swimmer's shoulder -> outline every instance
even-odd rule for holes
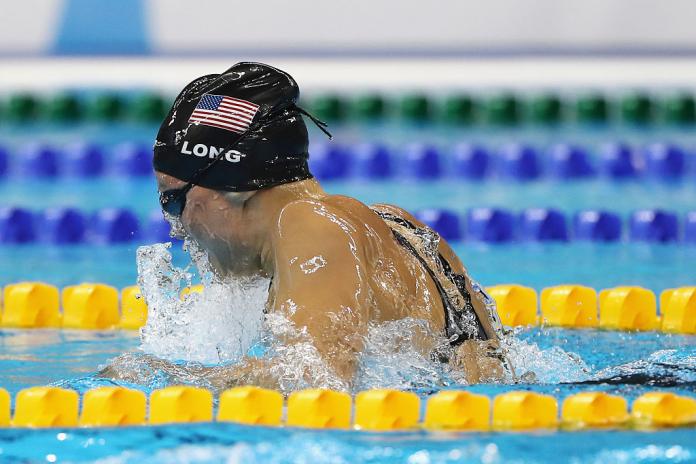
[[[279,231],[301,227],[307,231],[313,230],[318,233],[325,232],[324,229],[333,227],[337,225],[347,227],[351,231],[359,234],[363,229],[365,225],[369,225],[371,229],[385,229],[381,232],[389,233],[389,227],[368,206],[358,200],[351,197],[340,195],[328,195],[321,198],[296,200],[289,203],[283,207],[278,221]]]
[[[381,236],[387,236],[391,238],[391,229],[376,212],[376,205],[369,206],[352,197],[341,195],[331,195],[326,197],[325,201],[343,212],[345,217],[355,222],[357,226],[365,225],[369,227],[370,231],[376,232]]]
[[[337,231],[345,221],[343,212],[341,208],[321,198],[311,198],[292,201],[285,205],[282,209],[279,216],[277,226],[277,233],[283,238],[287,238],[290,236],[301,235],[308,239],[314,235],[321,236]]]
[[[353,270],[358,262],[364,261],[366,249],[361,245],[364,241],[364,228],[359,226],[357,221],[346,214],[342,208],[322,199],[303,199],[290,202],[282,208],[271,238],[273,252],[277,262],[287,262],[297,257],[308,259],[319,256],[328,261],[342,264],[338,267],[333,266],[332,270],[341,269],[348,264]]]

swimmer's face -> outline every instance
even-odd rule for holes
[[[244,229],[241,225],[244,203],[256,192],[223,192],[209,189],[199,186],[194,186],[186,193],[186,200],[182,215],[179,219],[168,217],[172,225],[173,232],[180,238],[184,235],[188,235],[206,249],[214,260],[222,263],[239,259],[240,249],[246,248]],[[186,182],[162,173],[157,173],[158,189],[160,193],[185,186]]]

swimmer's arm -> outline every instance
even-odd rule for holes
[[[343,220],[340,213],[321,203],[298,201],[286,206],[280,216],[275,238],[274,305],[272,312],[288,318],[300,333],[299,338],[308,336],[325,362],[345,381],[350,381],[355,373],[358,355],[362,351],[369,318],[369,290],[365,270],[364,257],[360,247],[356,242],[356,232],[350,223]],[[302,340],[287,340],[292,343]]]
[[[368,313],[366,280],[363,271],[362,257],[351,235],[351,226],[329,207],[315,202],[301,201],[288,204],[280,215],[274,241],[273,305],[270,309],[269,319],[279,316],[287,319],[288,330],[276,334],[284,345],[312,344],[325,364],[344,382],[350,382],[354,375],[367,330]],[[252,384],[270,388],[279,388],[282,375],[289,369],[301,369],[308,366],[301,374],[310,386],[317,374],[311,365],[288,366],[289,360],[278,357],[245,358],[238,365],[215,368],[208,374],[208,379],[220,389],[236,385]],[[283,323],[282,319],[271,324]]]
[[[269,317],[283,316],[295,327],[276,334],[284,345],[312,342],[325,364],[343,381],[350,382],[355,374],[359,354],[362,350],[368,322],[368,291],[364,270],[363,257],[351,236],[351,227],[329,208],[319,204],[304,201],[292,203],[285,207],[279,220],[276,235],[273,284],[274,302]],[[310,386],[316,373],[310,365],[287,366],[289,360],[278,357],[261,358],[245,357],[238,364],[215,367],[183,367],[154,358],[150,370],[168,377],[170,383],[196,383],[220,390],[240,385],[253,385],[277,389],[288,369],[310,367],[300,374]],[[101,371],[100,376],[126,381],[141,382],[142,373],[115,365]]]

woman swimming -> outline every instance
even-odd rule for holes
[[[293,78],[281,70],[259,63],[238,63],[223,73],[201,76],[183,89],[159,130],[153,154],[162,210],[175,229],[189,236],[207,251],[212,267],[222,277],[261,275],[271,279],[266,312],[283,316],[299,331],[308,336],[326,364],[346,383],[353,379],[369,325],[409,318],[424,320],[433,332],[444,334],[452,348],[445,354],[423,339],[422,351],[464,370],[469,383],[501,377],[503,370],[498,344],[502,329],[492,300],[469,277],[459,258],[440,236],[400,208],[387,205],[367,206],[351,197],[327,194],[308,170],[308,134],[302,115],[308,116],[326,132],[325,126],[296,105],[300,90]],[[224,371],[225,384],[243,383],[274,386],[273,365],[284,361],[272,358],[248,358]]]

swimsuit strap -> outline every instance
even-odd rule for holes
[[[429,275],[435,284],[442,301],[445,315],[445,333],[451,345],[455,346],[472,337],[460,330],[455,319],[457,314],[461,309],[455,307],[452,301],[448,296],[440,280],[432,269],[414,247],[403,235],[392,229],[392,232],[397,242],[411,253],[418,260]],[[466,301],[466,310],[473,312],[473,306],[471,303],[471,297],[468,291],[462,286],[457,288],[464,293],[462,293]],[[483,335],[483,339],[487,339],[485,332],[481,326],[480,322],[477,317],[476,321],[478,325],[477,330],[478,334]],[[440,259],[445,260],[440,255]]]
[[[473,339],[486,340],[490,338],[472,304],[472,296],[466,287],[467,275],[454,273],[450,264],[437,250],[440,237],[429,228],[419,227],[404,218],[373,207],[373,211],[385,220],[397,242],[411,253],[418,260],[434,282],[442,300],[446,323],[445,332],[451,345],[455,346],[466,340]],[[418,246],[413,244],[418,241],[426,253],[421,253]],[[474,285],[475,291],[482,291],[478,285]],[[499,333],[495,328],[495,324],[492,320],[493,331]],[[488,306],[490,298],[486,300],[487,295],[483,296]],[[490,319],[495,319],[492,314]]]

